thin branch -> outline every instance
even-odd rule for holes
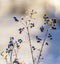
[[[30,35],[28,25],[27,27],[27,22],[26,20],[26,24],[27,28],[26,26],[27,30],[29,39],[29,41],[31,52],[33,64],[35,64],[34,59],[32,47]]]
[[[48,32],[48,29],[47,29],[44,40],[42,44],[42,45],[39,55],[37,63],[38,64],[41,62],[39,60],[41,59],[42,49],[43,51],[44,43],[45,43]]]
[[[10,57],[10,63],[12,64],[12,52],[11,50]]]

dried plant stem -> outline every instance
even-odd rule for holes
[[[33,64],[35,64],[34,59],[32,47],[30,35],[28,25],[27,27],[27,22],[26,20],[26,24],[27,28],[26,26],[27,29],[29,41],[31,52]]]
[[[39,60],[41,59],[42,49],[43,51],[44,43],[45,43],[48,32],[48,29],[47,29],[44,40],[43,41],[41,49],[39,55],[37,63],[38,64],[41,62]]]
[[[10,57],[10,63],[13,64],[12,61],[12,52],[11,50]]]

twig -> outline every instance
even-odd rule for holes
[[[26,20],[26,24],[27,28],[26,26],[27,29],[29,41],[31,52],[33,64],[35,64],[34,60],[33,53],[31,42],[30,33],[29,34],[29,29],[27,25],[27,21]]]
[[[41,56],[44,45],[45,41],[46,41],[46,37],[48,33],[48,29],[47,29],[44,40],[42,44],[42,45],[39,55],[37,63],[38,64],[41,62],[39,61],[41,58]]]
[[[10,63],[12,64],[12,52],[11,50],[10,57]]]

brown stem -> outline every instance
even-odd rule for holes
[[[39,55],[37,63],[38,64],[41,62],[39,60],[41,59],[42,49],[43,51],[44,44],[46,40],[46,37],[48,33],[48,29],[47,28],[47,32],[46,32],[44,41],[43,41],[41,49]]]
[[[27,28],[28,35],[29,41],[31,52],[33,64],[35,64],[34,60],[33,53],[31,42],[30,33],[29,34],[29,29],[30,28],[26,27]],[[27,27],[27,22],[26,20],[26,25]]]

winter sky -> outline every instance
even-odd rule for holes
[[[36,39],[35,36],[38,35],[40,35],[38,36],[44,38],[44,36],[45,32],[44,34],[40,32],[39,28],[44,24],[43,17],[43,16],[46,12],[47,14],[50,18],[54,17],[52,18],[57,18],[57,28],[54,32],[54,30],[49,32],[53,35],[53,40],[49,41],[51,40],[48,40],[49,45],[48,46],[44,46],[43,53],[42,57],[45,59],[41,60],[41,64],[60,64],[60,20],[59,22],[60,14],[60,7],[59,9],[60,5],[60,1],[58,0],[34,0],[36,1],[32,0],[25,0],[27,1],[23,0],[15,0],[15,1],[13,0],[14,4],[13,6],[13,2],[12,4],[11,0],[0,0],[0,4],[1,2],[0,7],[0,50],[5,49],[6,49],[9,41],[9,38],[13,36],[15,39],[16,41],[18,38],[22,38],[23,40],[23,44],[22,42],[21,47],[18,54],[19,61],[23,61],[27,64],[32,64],[32,62],[30,50],[28,39],[28,38],[27,34],[26,29],[23,31],[21,35],[20,35],[18,30],[20,27],[24,27],[22,23],[21,24],[22,20],[21,22],[21,17],[24,17],[24,19],[23,23],[25,24],[25,21],[28,19],[30,19],[28,14],[28,16],[22,16],[18,13],[20,13],[19,11],[22,9],[19,9],[19,7],[27,4],[29,6],[26,8],[30,8],[30,10],[33,9],[38,12],[35,16],[34,14],[34,18],[36,18],[36,20],[32,19],[31,18],[31,22],[34,22],[35,23],[35,27],[31,29],[30,28],[30,33],[31,37],[32,45],[36,46],[37,48],[41,48],[41,43],[39,44],[36,43]],[[6,64],[6,63],[3,57],[0,56],[0,64]],[[15,22],[13,18],[15,15],[19,20],[19,22]],[[34,52],[34,56],[38,57],[36,56],[40,53],[35,51]],[[16,5],[16,9],[18,9],[14,11],[14,12],[13,14],[13,9]]]

